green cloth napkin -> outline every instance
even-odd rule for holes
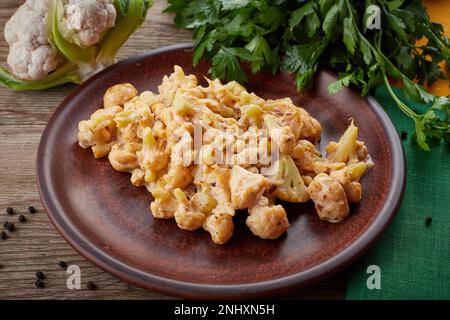
[[[450,147],[444,144],[435,148],[430,152],[424,152],[414,143],[410,139],[414,131],[414,125],[396,106],[384,87],[380,87],[375,94],[375,98],[386,110],[400,134],[403,130],[408,132],[408,139],[403,142],[407,163],[407,174],[406,191],[399,212],[380,240],[353,268],[347,290],[347,299],[450,299]],[[369,265],[376,265],[380,267],[381,281],[381,289],[375,289],[369,290],[366,283],[370,274],[366,272]],[[427,226],[425,220],[428,216],[432,218],[431,224]],[[424,111],[420,106],[412,104],[419,111]],[[401,98],[405,99],[398,89]]]

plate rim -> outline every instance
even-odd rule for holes
[[[57,207],[49,195],[45,179],[46,173],[44,163],[47,138],[51,129],[51,125],[72,99],[98,78],[109,72],[111,69],[136,62],[142,59],[172,51],[192,48],[192,43],[182,43],[154,49],[122,61],[103,70],[75,88],[59,105],[49,119],[40,139],[35,163],[37,184],[40,198],[47,215],[57,230],[63,237],[77,252],[100,268],[124,281],[145,289],[175,296],[198,299],[237,298],[260,297],[308,285],[337,272],[343,269],[361,256],[379,239],[398,211],[405,190],[406,178],[406,164],[404,150],[396,129],[381,105],[371,96],[363,98],[370,106],[379,120],[389,142],[392,155],[392,165],[394,169],[390,191],[383,206],[375,219],[361,235],[336,255],[311,268],[283,277],[265,281],[240,284],[203,284],[172,279],[145,272],[123,263],[104,252],[88,241],[59,215]]]

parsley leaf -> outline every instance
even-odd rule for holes
[[[212,59],[212,65],[209,71],[213,76],[215,78],[225,79],[227,81],[235,80],[241,83],[245,83],[247,80],[247,78],[239,63],[233,50],[226,48],[221,48]]]
[[[417,144],[425,150],[430,150],[430,140],[450,141],[450,104],[447,98],[433,96],[421,85],[433,83],[436,79],[448,79],[439,66],[443,62],[450,64],[450,41],[445,34],[441,24],[432,22],[420,0],[269,0],[169,0],[165,11],[175,13],[174,21],[178,27],[192,30],[194,40],[193,64],[198,64],[202,58],[211,61],[210,73],[212,77],[244,83],[247,79],[240,62],[249,64],[251,72],[275,72],[280,69],[295,74],[295,81],[299,91],[307,90],[313,82],[315,74],[323,67],[331,68],[339,74],[338,80],[328,85],[329,94],[335,94],[345,87],[355,87],[364,97],[383,82],[397,107],[415,123]],[[424,104],[424,114],[418,114],[399,98],[391,86],[388,77],[395,78],[403,83],[403,90],[407,98]],[[366,9],[373,4],[380,8],[382,28],[371,30],[367,25],[370,14]],[[420,45],[416,44],[419,39],[423,40]]]

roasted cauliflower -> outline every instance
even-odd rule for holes
[[[269,205],[268,198],[262,197],[259,202],[248,210],[249,214],[246,221],[247,226],[249,227],[253,234],[265,239],[276,239],[288,229],[289,223],[285,210],[281,205]]]
[[[348,203],[344,189],[340,183],[323,172],[315,177],[308,187],[308,191],[315,205],[319,218],[334,223],[339,222],[346,218],[349,212]]]
[[[92,148],[95,157],[107,156],[112,167],[116,170],[130,173],[132,185],[144,187],[154,196],[149,209],[155,218],[166,219],[174,218],[179,228],[190,231],[203,229],[209,233],[214,244],[224,244],[232,237],[234,228],[233,217],[247,209],[246,224],[253,234],[263,239],[276,239],[287,231],[289,222],[285,209],[275,201],[301,203],[313,200],[320,219],[335,223],[343,220],[349,213],[348,203],[358,203],[362,197],[361,178],[372,165],[367,148],[363,142],[357,140],[357,128],[352,121],[339,142],[330,142],[326,148],[327,156],[323,157],[318,148],[322,127],[306,110],[293,105],[292,99],[264,100],[235,82],[223,84],[218,80],[207,80],[207,87],[199,86],[195,75],[186,75],[180,67],[175,66],[173,75],[165,76],[156,93],[145,91],[141,93],[130,84],[119,84],[107,89],[103,100],[104,108],[95,111],[90,118],[79,123],[78,141],[82,148]]]

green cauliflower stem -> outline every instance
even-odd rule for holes
[[[279,162],[279,174],[281,177],[283,182],[276,187],[274,194],[279,198],[284,201],[289,202],[302,203],[308,201],[310,197],[306,187],[302,178],[293,160],[290,156],[283,156]]]

